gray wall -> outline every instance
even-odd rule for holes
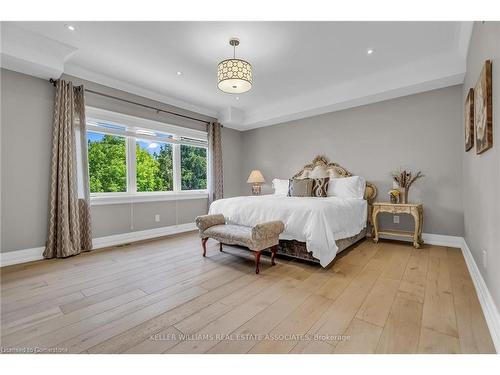
[[[44,246],[46,239],[50,151],[51,145],[54,88],[45,80],[3,69],[1,73],[1,229],[1,252]],[[92,206],[92,220],[94,237],[99,237],[133,231],[149,229],[194,221],[194,217],[207,211],[207,199],[185,200],[128,204]],[[98,107],[187,127],[205,129],[203,124],[160,113],[160,114],[135,106],[89,94],[87,98],[87,104]],[[239,191],[231,188],[240,172],[239,154],[241,147],[241,132],[224,128],[223,132],[224,154],[224,174],[227,185],[226,196],[238,195]],[[210,117],[200,115],[147,99],[109,88],[73,77],[65,76],[76,84],[84,83],[86,87],[127,99],[205,119],[211,121]],[[160,222],[155,222],[153,217],[160,213]]]
[[[194,199],[188,200],[148,202],[106,205],[93,205],[91,210],[92,216],[93,238],[111,235],[150,229],[174,225],[194,222],[194,218],[199,215],[207,213],[208,204],[207,199]],[[154,219],[156,214],[160,214],[160,221],[156,223]]]
[[[223,174],[224,192],[224,197],[232,197],[242,195],[241,184],[242,159],[243,137],[243,133],[236,130],[224,127],[222,132],[223,164],[224,176]]]
[[[462,108],[461,104],[462,86],[454,86],[336,112],[243,132],[243,167],[240,176],[240,190],[248,195],[249,187],[244,183],[251,169],[260,169],[267,182],[263,189],[264,194],[271,192],[271,179],[276,178],[289,178],[317,155],[324,155],[351,171],[376,184],[379,190],[378,200],[388,200],[387,192],[392,186],[390,173],[401,166],[421,171],[427,176],[415,184],[410,191],[410,201],[424,202],[424,232],[449,235],[463,236],[462,177]],[[387,216],[383,219],[383,225],[401,229],[410,227],[411,219],[402,214],[400,225],[392,224]]]
[[[46,238],[47,222],[50,152],[52,128],[51,127],[53,107],[54,88],[44,80],[2,69],[1,74],[1,194],[2,237],[1,250],[5,251],[43,246]]]
[[[500,22],[488,22],[484,23],[476,22],[474,27],[467,58],[467,72],[463,88],[462,102],[464,103],[466,95],[469,89],[474,87],[478,79],[485,60],[489,59],[493,60],[493,125],[494,147],[480,155],[476,154],[475,147],[468,152],[462,150],[463,166],[463,192],[465,227],[465,238],[480,271],[497,306],[500,306],[500,273],[497,269],[500,265],[500,201],[499,197],[500,185],[500,54]],[[486,251],[486,268],[483,264],[483,251]]]

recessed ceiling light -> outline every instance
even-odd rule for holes
[[[370,55],[372,55],[375,51],[375,50],[370,48],[370,49],[367,50],[367,54]]]
[[[177,71],[176,75],[177,74],[179,76],[183,74],[181,71]]]
[[[77,30],[76,29],[75,26],[69,24],[65,24],[65,26],[68,30],[73,31]]]
[[[236,100],[239,100],[241,98],[237,97],[236,96]]]

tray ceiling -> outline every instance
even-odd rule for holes
[[[242,130],[249,129],[433,89],[461,83],[465,72],[465,58],[472,28],[471,22],[2,22],[2,66],[44,78],[65,73],[131,92],[219,118],[225,125]],[[227,41],[234,35],[241,40],[237,55],[253,64],[254,86],[248,93],[237,95],[225,94],[217,89],[216,69],[218,61],[233,56]],[[68,30],[64,24],[74,25],[75,31]],[[368,54],[367,49],[375,49],[374,53]]]

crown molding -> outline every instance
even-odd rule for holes
[[[467,58],[468,51],[473,30],[474,25],[474,21],[465,21],[461,23],[457,39],[458,49],[459,54],[465,59]]]
[[[70,75],[79,78],[97,83],[104,86],[123,91],[157,101],[183,109],[211,117],[217,118],[217,110],[207,107],[190,103],[179,99],[146,89],[132,83],[119,80],[100,74],[93,72],[75,64],[68,64],[65,65],[64,74]]]
[[[245,112],[242,110],[229,106],[224,109],[218,113],[218,121],[228,127],[237,129],[238,126],[243,123]]]
[[[65,61],[78,49],[74,47],[43,36],[24,29],[7,22],[2,22],[1,26],[2,38],[1,67],[7,69],[45,79],[53,77],[58,77],[63,73]]]
[[[246,112],[244,123],[232,126],[239,130],[247,130],[318,115],[382,101],[395,98],[455,85],[463,83],[465,72],[465,59],[455,51],[444,53],[393,69],[388,69],[323,89],[288,98],[285,100]]]
[[[0,55],[1,67],[10,70],[44,79],[59,78],[64,74],[70,75],[123,91],[184,109],[211,117],[217,117],[217,110],[204,106],[191,103],[137,86],[131,83],[93,72],[67,60],[79,49],[70,45],[62,43],[52,39],[22,28],[8,22],[2,22],[1,26],[2,42],[2,49]]]

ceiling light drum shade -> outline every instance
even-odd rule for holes
[[[235,94],[243,93],[249,91],[252,87],[252,67],[250,63],[244,60],[234,58],[221,61],[218,65],[218,88],[223,92]]]
[[[265,183],[265,180],[260,170],[252,170],[248,178],[247,183],[260,184]]]

